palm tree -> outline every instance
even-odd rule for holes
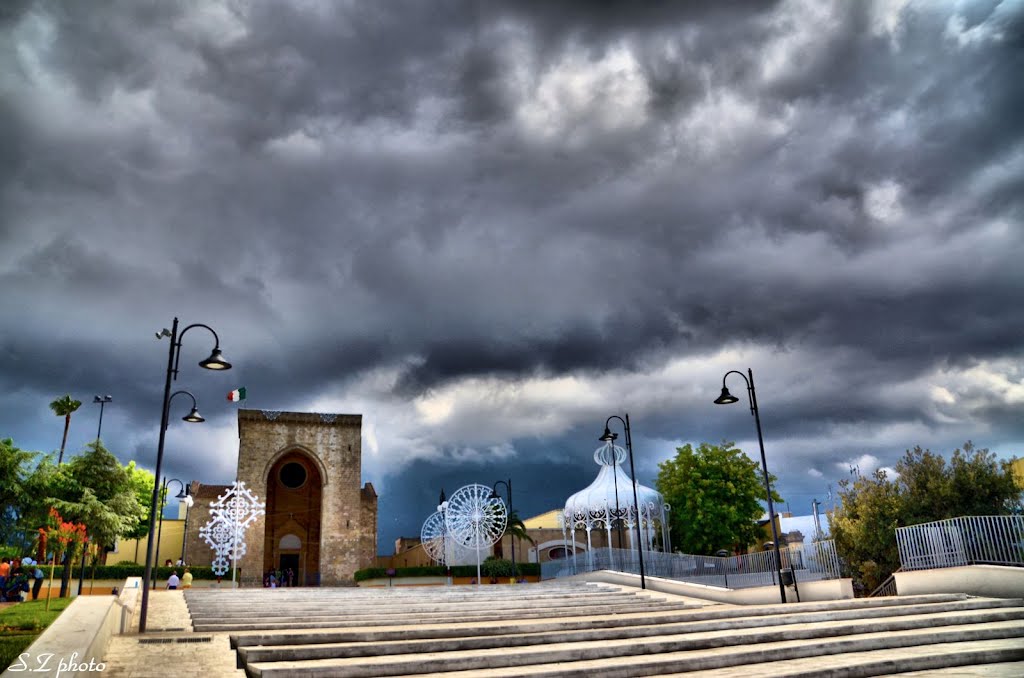
[[[517,510],[513,510],[508,513],[506,525],[503,533],[502,538],[507,535],[513,539],[524,540],[528,541],[532,545],[536,545],[535,541],[530,535],[525,525],[519,516]],[[503,550],[501,546],[502,542],[500,538],[497,543],[496,553],[499,557],[503,557]]]
[[[71,414],[81,407],[82,402],[78,400],[72,399],[70,395],[66,395],[51,402],[49,406],[57,416],[65,416],[65,421],[63,437],[59,455],[58,466],[62,463],[70,422]]]

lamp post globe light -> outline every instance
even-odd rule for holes
[[[738,402],[738,398],[730,393],[726,385],[726,378],[731,374],[737,374],[746,382],[751,412],[755,419],[761,458],[763,477],[766,491],[768,511],[773,541],[773,546],[776,560],[775,567],[778,577],[781,603],[787,603],[785,588],[782,578],[781,566],[782,562],[768,471],[767,466],[753,376],[752,370],[748,368],[747,375],[735,370],[728,371],[723,377],[722,390],[720,396],[714,400],[714,404],[732,404]]]
[[[616,415],[610,416],[606,421],[603,434],[597,440],[605,442],[613,442],[619,435],[610,431],[609,425],[612,419],[617,419],[624,425],[626,444],[630,462],[630,473],[632,482],[635,516],[636,514],[636,531],[641,585],[641,589],[646,589],[644,560],[643,555],[643,540],[641,530],[641,515],[639,508],[637,489],[637,483],[634,465],[631,441],[631,433],[628,412],[624,419]]]
[[[512,497],[511,478],[506,481],[499,480],[494,483],[492,487],[491,499],[500,499],[497,490],[498,485],[504,485],[506,489],[508,505],[507,509],[509,518],[511,519],[512,513]],[[516,564],[515,549],[515,537],[510,535],[511,549],[511,558],[513,565],[514,578],[517,578],[518,573]]]
[[[195,423],[204,421],[197,411],[195,397],[185,390],[171,394],[172,381],[176,380],[183,336],[192,328],[199,327],[206,329],[214,336],[215,345],[209,357],[199,362],[200,366],[207,369],[220,371],[230,369],[232,365],[222,357],[217,333],[207,325],[195,323],[187,326],[179,334],[178,329],[179,322],[176,316],[173,321],[171,330],[164,329],[156,335],[157,339],[168,336],[170,340],[161,415],[161,420],[156,462],[154,473],[155,479],[150,508],[150,527],[147,540],[146,563],[143,581],[148,583],[152,576],[154,541],[153,523],[156,517],[161,486],[160,482],[166,432],[168,425],[170,402],[173,397],[181,393],[185,393],[192,397],[193,407],[189,414],[183,420]],[[149,586],[143,585],[139,619],[139,633],[145,633],[148,607]]]
[[[168,479],[165,477],[162,485],[162,489],[160,497],[160,504],[158,524],[157,543],[155,556],[157,569],[159,566],[159,557],[162,534],[162,522],[166,501],[166,491],[169,484],[175,482],[179,484],[180,488],[179,492],[175,498],[186,501],[187,507],[191,507],[193,501],[190,495],[190,489],[181,481],[177,479]],[[157,571],[155,568],[153,572],[152,589],[156,588]]]

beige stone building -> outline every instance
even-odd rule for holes
[[[266,513],[249,526],[245,533],[246,554],[238,560],[243,585],[261,585],[265,571],[293,569],[299,585],[350,585],[356,570],[374,565],[377,548],[377,496],[371,484],[361,484],[361,415],[283,412],[240,409],[238,413],[239,448],[237,476],[266,506]],[[195,502],[186,519],[185,560],[190,564],[209,565],[214,553],[199,535],[199,530],[210,519],[210,505],[230,486],[206,485],[194,480],[190,487]]]

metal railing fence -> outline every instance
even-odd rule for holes
[[[902,570],[934,569],[975,564],[988,564],[1024,566],[1024,515],[1008,516],[967,516],[897,528],[896,534]]]
[[[773,550],[723,557],[644,551],[645,574],[674,580],[735,589],[778,584],[778,570],[775,566],[775,554]],[[639,574],[639,560],[634,550],[598,548],[589,553],[583,552],[567,558],[541,564],[541,579],[549,579],[600,570],[609,570]],[[783,570],[793,569],[797,582],[840,578],[840,567],[833,540],[787,546],[781,550]]]

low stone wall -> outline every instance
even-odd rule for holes
[[[723,603],[742,605],[776,604],[781,602],[778,585],[740,589],[729,589],[649,576],[645,578],[647,590]],[[798,582],[800,602],[850,599],[854,598],[852,579],[833,579],[807,582]],[[640,588],[640,575],[603,570],[561,578],[558,581],[579,581],[602,582]],[[787,602],[797,602],[798,597],[794,587],[786,587]]]
[[[8,670],[2,674],[2,678],[13,678],[27,672],[37,675],[83,676],[96,675],[105,668],[102,661],[112,635],[131,632],[135,605],[140,592],[141,578],[133,577],[125,581],[118,596],[82,596],[75,599]]]
[[[930,593],[963,593],[976,596],[1004,598],[1015,598],[1024,597],[1024,568],[990,565],[973,565],[938,569],[898,572],[894,574],[898,595],[908,595]]]

